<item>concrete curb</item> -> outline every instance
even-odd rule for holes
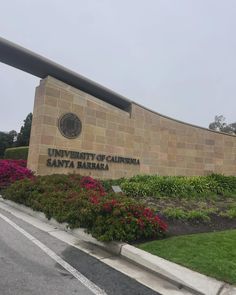
[[[146,269],[177,286],[180,289],[185,289],[197,295],[236,295],[236,287],[229,285],[225,283],[193,271],[189,269],[176,264],[125,243],[112,242],[108,243],[104,243],[97,240],[90,235],[86,233],[85,229],[80,228],[71,230],[66,223],[59,224],[54,218],[48,220],[43,212],[37,212],[28,207],[13,202],[9,200],[5,200],[0,197],[0,202],[4,203],[29,215],[39,219],[44,222],[66,231],[72,234],[79,239],[97,246],[113,254],[118,255]]]

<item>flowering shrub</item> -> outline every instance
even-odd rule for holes
[[[82,177],[78,175],[51,175],[49,176],[38,176],[33,179],[24,179],[13,184],[3,192],[3,197],[28,206],[36,210],[44,212],[48,218],[54,217],[59,222],[67,222],[72,227],[83,227],[96,238],[103,241],[119,240],[120,241],[131,241],[156,238],[163,236],[168,227],[153,210],[134,200],[124,195],[111,193],[105,193],[104,189],[100,182],[90,177]]]
[[[6,188],[8,186],[18,180],[25,178],[32,178],[33,174],[30,170],[26,168],[26,161],[24,160],[0,160],[0,189]]]
[[[133,200],[125,196],[119,195],[110,195],[103,198],[100,203],[96,204],[99,211],[98,217],[91,231],[93,235],[101,240],[106,241],[114,240],[125,241],[131,241],[147,239],[156,238],[163,236],[167,229],[167,224],[151,209],[144,206],[143,204]]]
[[[81,186],[92,193],[91,197],[89,199],[98,214],[98,217],[92,228],[88,230],[97,238],[104,241],[117,240],[126,241],[124,240],[133,241],[138,239],[151,238],[155,238],[163,234],[167,229],[167,225],[161,219],[152,209],[145,207],[145,206],[122,195],[111,194],[107,194],[100,182],[90,177],[84,177],[80,180]],[[109,229],[106,225],[109,224]]]
[[[15,165],[21,166],[22,167],[26,167],[27,165],[27,161],[22,159],[18,160],[14,160],[8,159],[8,160],[4,160],[6,161],[13,163]],[[5,161],[3,160],[1,160],[0,161]]]
[[[105,191],[102,185],[99,181],[94,179],[90,177],[82,177],[80,183],[81,187],[86,189],[89,190],[95,191],[99,193],[100,197],[101,196],[105,195]]]

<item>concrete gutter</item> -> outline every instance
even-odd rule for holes
[[[180,289],[184,289],[191,292],[192,294],[203,295],[236,295],[236,287],[206,276],[171,262],[130,245],[126,243],[112,242],[108,243],[104,243],[97,240],[90,235],[86,233],[85,229],[80,228],[71,230],[67,223],[59,223],[53,218],[49,220],[45,217],[44,213],[34,211],[30,208],[23,205],[18,204],[11,201],[2,199],[0,195],[0,202],[1,202],[10,206],[29,215],[39,219],[58,228],[66,231],[72,234],[79,239],[97,246],[113,254],[120,256],[133,263],[146,269],[175,285]]]

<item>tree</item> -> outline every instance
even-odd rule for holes
[[[29,144],[30,136],[32,121],[32,113],[29,113],[24,121],[24,125],[21,127],[20,131],[17,136],[16,146],[28,146]]]
[[[236,122],[234,123],[228,124],[224,121],[226,120],[224,116],[222,115],[217,115],[219,116],[215,116],[215,121],[209,124],[209,129],[226,133],[232,134],[236,134]]]
[[[4,132],[0,131],[0,158],[3,158],[4,156],[5,149],[13,146],[17,136],[17,132],[13,130],[9,132]]]

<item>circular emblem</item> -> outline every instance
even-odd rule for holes
[[[59,118],[58,125],[60,131],[63,136],[67,138],[72,139],[77,137],[80,135],[82,127],[82,124],[79,118],[73,113],[66,113]]]

